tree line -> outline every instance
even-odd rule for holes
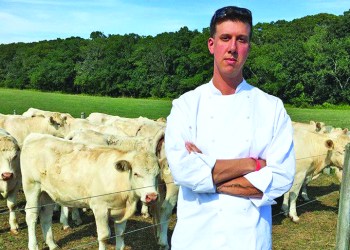
[[[64,93],[97,95],[114,97],[157,98],[174,98],[210,80],[212,75],[213,59],[207,48],[207,40],[209,36],[209,28],[204,28],[201,32],[197,30],[190,31],[186,26],[175,32],[167,32],[152,36],[141,36],[136,34],[114,35],[106,35],[100,31],[91,32],[89,40],[78,37],[26,43],[0,44],[0,87],[24,89],[34,89],[42,91],[59,91]],[[319,14],[289,21],[281,20],[269,23],[258,23],[254,25],[250,53],[244,69],[244,76],[247,81],[269,93],[278,96],[286,103],[299,106],[334,104],[350,104],[350,10],[339,16],[328,14]]]

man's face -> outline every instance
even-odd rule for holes
[[[214,55],[214,76],[218,74],[224,79],[228,79],[233,80],[240,82],[243,78],[242,74],[242,70],[245,62],[248,56],[250,45],[249,36],[251,28],[249,24],[237,21],[232,21],[228,20],[216,25],[216,33],[213,38],[209,38],[208,42],[208,46],[210,53]]]

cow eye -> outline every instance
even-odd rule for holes
[[[141,176],[137,173],[134,173],[135,178],[136,177],[140,177]]]

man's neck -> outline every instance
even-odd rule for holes
[[[243,77],[240,77],[236,79],[232,79],[232,78],[225,79],[221,77],[215,77],[215,74],[213,77],[213,83],[216,88],[223,94],[221,95],[230,95],[235,93],[238,86],[243,80]]]

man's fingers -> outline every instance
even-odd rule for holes
[[[202,153],[201,150],[198,149],[196,145],[190,142],[186,142],[185,145],[186,148],[189,153],[193,152]]]

